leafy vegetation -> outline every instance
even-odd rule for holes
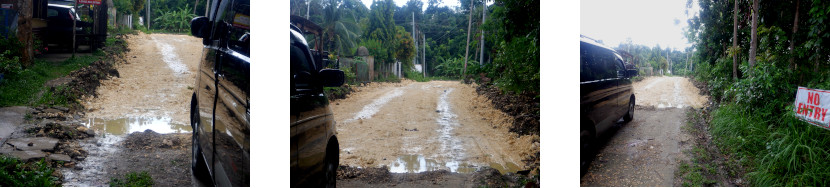
[[[734,1],[723,1],[701,0],[699,4],[701,8],[700,14],[689,21],[688,33],[694,43],[696,50],[691,59],[697,67],[693,70],[695,78],[706,83],[717,109],[712,112],[711,130],[718,146],[738,160],[747,169],[746,178],[752,186],[830,186],[830,162],[822,160],[830,156],[830,132],[796,119],[792,111],[794,98],[797,86],[830,90],[828,75],[828,50],[822,46],[830,44],[830,36],[824,23],[830,16],[827,12],[830,2],[815,0],[777,1],[738,1],[736,8]],[[757,16],[757,25],[750,19],[741,19],[737,23],[733,21],[733,9],[739,10],[737,17],[746,18]],[[737,32],[733,31],[733,24],[739,25]],[[750,11],[752,7],[761,7],[756,11]],[[733,33],[736,41],[735,47],[732,43]],[[758,33],[754,38],[751,33]],[[751,53],[750,49],[758,50]]]
[[[57,177],[52,176],[53,169],[45,162],[43,160],[35,162],[30,162],[28,163],[20,161],[18,159],[2,155],[0,158],[0,180],[0,186],[7,187],[49,187],[58,186],[53,183],[58,180]]]
[[[112,187],[148,187],[153,186],[153,180],[149,173],[145,171],[140,172],[131,172],[125,175],[124,179],[116,178],[111,178],[110,185]]]
[[[155,17],[153,21],[154,21],[156,25],[150,25],[160,29],[175,32],[185,32],[189,31],[190,27],[190,22],[196,15],[190,12],[193,10],[187,5],[182,8],[178,8],[178,10],[170,10],[165,12],[161,12],[159,16]]]
[[[457,7],[440,6],[441,0],[430,0],[425,4],[420,0],[410,0],[398,7],[393,0],[384,0],[374,1],[369,8],[359,0],[290,0],[291,14],[304,17],[321,26],[324,31],[323,38],[324,50],[343,56],[350,56],[360,46],[365,46],[375,59],[375,72],[388,72],[389,67],[396,62],[403,62],[402,71],[408,78],[423,81],[433,77],[460,79],[466,74],[476,79],[479,73],[483,73],[505,91],[520,92],[526,91],[539,92],[539,1],[499,0],[486,7],[481,0],[473,1],[458,0],[461,6]],[[473,26],[470,32],[470,53],[467,58],[465,71],[465,55],[467,44],[468,22],[471,17]],[[414,68],[414,64],[425,64],[427,77],[408,71]],[[388,74],[384,74],[375,80],[398,80],[387,78]],[[480,37],[484,38],[485,48],[481,50]],[[481,15],[484,11],[488,11],[486,19],[482,20]],[[318,40],[311,36],[307,36],[311,42]]]

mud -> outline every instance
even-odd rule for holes
[[[147,171],[153,179],[155,186],[193,186],[190,170],[190,130],[188,114],[190,98],[202,49],[201,41],[194,37],[183,35],[153,34],[144,34],[140,32],[136,35],[127,36],[128,49],[116,61],[115,67],[121,77],[110,77],[102,82],[95,90],[98,95],[85,96],[82,101],[86,114],[80,122],[85,128],[96,133],[99,137],[80,140],[77,144],[89,153],[86,160],[78,163],[76,167],[61,169],[65,176],[65,186],[107,186],[111,178],[123,178],[126,173]]]
[[[633,84],[637,105],[648,106],[653,106],[659,108],[683,108],[689,106],[696,108],[702,108],[708,101],[708,97],[700,94],[701,92],[688,78],[680,77],[649,77],[641,81]]]
[[[124,136],[116,136],[112,135],[97,139],[86,139],[79,143],[84,147],[90,149],[89,156],[84,163],[79,164],[74,168],[64,168],[65,180],[64,186],[108,186],[111,178],[123,178],[128,173],[146,171],[150,174],[155,186],[169,187],[174,186],[195,186],[191,181],[190,164],[190,134],[159,134],[148,130],[143,132],[137,132]]]
[[[476,92],[480,95],[487,96],[490,100],[494,107],[513,117],[514,120],[510,129],[510,131],[522,135],[539,135],[540,121],[540,101],[539,94],[537,93],[528,92],[517,94],[504,93],[494,86],[485,84],[476,88]]]
[[[598,153],[589,167],[587,172],[580,181],[580,186],[680,186],[675,183],[674,173],[681,161],[688,160],[688,156],[682,152],[691,146],[691,137],[682,131],[681,127],[685,124],[685,109],[668,108],[661,110],[641,110],[636,112],[634,120],[624,125],[616,132],[612,131],[610,138],[600,142],[604,147],[600,148]]]
[[[520,136],[509,131],[512,121],[511,117],[494,108],[486,97],[476,94],[474,85],[467,85],[454,81],[415,82],[404,80],[399,83],[371,83],[363,87],[359,87],[346,99],[332,101],[341,153],[341,165],[364,168],[385,167],[396,172],[426,172],[438,170],[445,170],[449,172],[472,172],[483,167],[498,166],[505,174],[511,171],[526,170],[525,160],[539,150],[539,137],[535,135]]]
[[[115,67],[121,75],[102,82],[97,92],[99,96],[95,98],[89,97],[85,98],[83,104],[88,112],[87,117],[91,118],[110,119],[108,120],[131,117],[169,118],[171,123],[178,124],[187,124],[189,119],[187,114],[200,56],[202,43],[198,38],[182,35],[156,34],[139,34],[130,36],[127,40],[129,50],[125,55],[123,61]]]
[[[486,167],[471,173],[453,173],[446,170],[429,171],[418,173],[391,173],[385,168],[359,168],[347,166],[339,166],[337,173],[337,186],[342,187],[402,187],[406,188],[439,187],[538,187],[539,178],[527,178],[523,175],[511,173],[505,174],[501,174],[498,170]]]

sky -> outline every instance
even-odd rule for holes
[[[455,7],[460,5],[458,1],[459,0],[443,0],[441,4],[439,4],[439,8],[441,6]],[[394,1],[398,7],[405,5],[408,0],[394,0]],[[370,8],[373,0],[360,0],[367,6],[365,7]],[[428,0],[420,0],[422,1],[424,6],[423,7],[424,11],[426,9],[428,4]]]
[[[687,26],[686,5],[686,0],[630,0],[626,1],[606,0],[582,0],[580,4],[580,34],[602,41],[609,47],[616,47],[630,37],[634,44],[640,44],[653,47],[659,44],[662,49],[668,47],[677,50],[683,50],[691,45],[685,37],[683,28]],[[699,12],[698,4],[695,0],[689,17]],[[680,22],[675,25],[675,19]]]

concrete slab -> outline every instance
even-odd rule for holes
[[[35,110],[31,108],[23,106],[15,106],[13,107],[8,107],[0,108],[0,144],[4,143],[8,139],[18,126],[24,123],[25,119],[25,115]]]
[[[10,156],[17,158],[22,161],[27,161],[33,159],[38,159],[46,157],[46,153],[38,150],[39,151],[14,151],[10,153]]]
[[[54,138],[44,137],[30,137],[26,138],[9,139],[6,143],[14,146],[17,150],[30,151],[53,151],[56,145],[59,140]]]
[[[67,155],[63,154],[50,154],[48,158],[53,161],[60,161],[69,162],[71,161],[71,157]]]

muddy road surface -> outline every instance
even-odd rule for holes
[[[706,96],[701,96],[699,91],[687,78],[679,77],[650,77],[642,81],[633,84],[637,107],[634,114],[634,120],[628,123],[620,124],[618,129],[612,131],[600,139],[597,153],[586,174],[581,177],[580,186],[680,186],[680,180],[674,177],[680,162],[690,160],[685,150],[689,150],[693,143],[689,134],[682,129],[686,124],[686,112],[688,108],[700,108],[706,105],[707,100]]]
[[[75,167],[61,169],[64,175],[64,186],[107,186],[111,178],[124,178],[126,173],[147,171],[153,179],[155,186],[193,186],[189,167],[190,163],[190,131],[188,109],[202,48],[201,41],[197,38],[185,35],[155,34],[130,35],[127,41],[129,50],[115,66],[121,76],[102,81],[101,86],[97,89],[98,97],[84,99],[82,103],[87,112],[85,126],[95,131],[99,136],[79,141],[80,145],[89,153],[87,158]]]
[[[519,136],[508,131],[512,122],[511,118],[493,107],[487,98],[476,94],[474,85],[468,85],[455,81],[414,82],[405,80],[400,83],[372,83],[368,86],[360,87],[346,99],[332,101],[331,106],[334,111],[340,148],[340,165],[363,168],[386,167],[393,173],[416,173],[443,170],[448,172],[471,173],[483,167],[489,167],[504,173],[526,170],[526,158],[539,150],[539,136]]]

